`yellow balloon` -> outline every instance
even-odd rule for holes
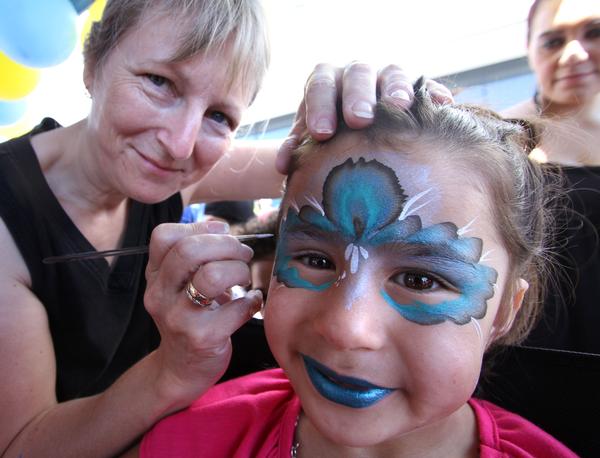
[[[15,62],[0,51],[0,100],[14,100],[22,98],[31,92],[39,82],[40,74],[39,70],[27,67]]]
[[[26,115],[25,117],[13,124],[5,126],[0,126],[0,136],[9,139],[18,137],[30,131],[34,126],[35,128],[36,123],[31,117]]]
[[[106,4],[106,0],[95,0],[88,10],[88,15],[82,27],[81,36],[80,34],[81,45],[83,46],[91,29],[92,23],[98,21],[101,19],[104,8]]]

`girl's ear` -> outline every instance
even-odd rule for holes
[[[505,335],[511,328],[515,318],[522,305],[525,294],[529,287],[528,282],[522,278],[519,278],[516,283],[516,287],[512,296],[509,310],[506,311],[506,313],[498,314],[494,322],[488,345],[492,342]]]

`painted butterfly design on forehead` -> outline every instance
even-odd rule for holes
[[[482,242],[479,238],[461,237],[455,224],[447,222],[423,228],[421,218],[413,213],[430,202],[419,203],[431,190],[424,191],[409,199],[399,182],[394,170],[375,160],[367,161],[360,157],[355,163],[351,158],[332,169],[323,184],[322,206],[313,198],[307,198],[309,204],[297,209],[292,206],[288,208],[280,229],[280,245],[277,252],[274,272],[279,282],[291,288],[304,288],[316,291],[321,291],[348,277],[359,273],[359,263],[367,261],[371,247],[402,242],[406,244],[434,248],[435,253],[446,253],[442,256],[431,257],[437,268],[447,274],[461,293],[459,298],[431,305],[418,301],[409,304],[398,304],[382,289],[382,296],[406,319],[421,324],[434,324],[449,320],[457,324],[465,324],[473,318],[482,318],[486,312],[486,300],[493,296],[493,286],[498,275],[494,269],[478,263],[481,257]],[[346,244],[345,253],[349,273],[344,269],[337,280],[317,285],[301,277],[297,269],[289,264],[292,259],[286,246],[287,233],[307,227],[314,228],[321,232],[334,234]]]

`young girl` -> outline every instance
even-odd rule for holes
[[[265,327],[271,349],[281,368],[246,376],[214,387],[188,409],[159,422],[141,443],[140,452],[143,457],[376,457],[542,457],[571,457],[575,454],[531,423],[492,404],[471,397],[479,377],[483,354],[492,344],[517,342],[527,332],[536,313],[537,270],[543,249],[544,195],[540,171],[527,158],[528,138],[522,128],[475,108],[433,105],[426,91],[417,83],[416,100],[409,114],[379,105],[374,125],[365,131],[344,130],[322,146],[307,140],[298,150],[282,204],[278,249],[265,312]]]

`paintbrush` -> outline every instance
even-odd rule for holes
[[[51,264],[63,262],[67,262],[84,260],[115,256],[121,256],[148,253],[149,248],[148,244],[142,246],[132,247],[99,251],[94,251],[82,252],[44,258],[42,261],[45,264]],[[240,241],[245,241],[273,237],[273,234],[268,234],[263,234],[233,235],[233,237]]]

